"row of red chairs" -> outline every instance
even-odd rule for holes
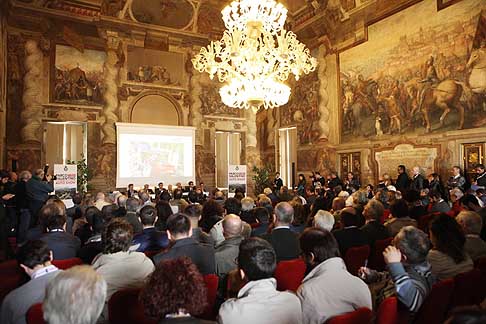
[[[108,311],[110,324],[157,324],[155,320],[145,316],[143,306],[139,301],[140,289],[127,289],[125,290],[121,290],[112,295],[108,303]],[[208,304],[203,314],[199,315],[202,319],[213,320],[216,318],[215,307],[217,290],[219,281],[216,275],[211,274],[203,276],[207,289],[207,298]],[[39,303],[32,306],[27,313],[27,324],[46,324],[43,318],[42,304]]]
[[[465,273],[459,274],[452,279],[449,279],[438,282],[434,285],[414,319],[415,324],[443,323],[449,314],[451,310],[457,307],[472,305],[479,305],[486,297],[486,258],[481,258],[475,264],[475,269]],[[388,297],[380,305],[376,313],[376,324],[405,324],[410,323],[409,313],[407,309],[400,303],[396,297]],[[353,312],[337,316],[329,320],[326,324],[364,324],[372,322],[373,315],[372,311],[366,308],[360,308]]]

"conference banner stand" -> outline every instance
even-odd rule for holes
[[[54,172],[55,180],[53,181],[54,191],[55,195],[64,202],[67,208],[73,206],[72,198],[77,190],[77,165],[73,164],[72,165],[54,164]]]
[[[246,193],[247,179],[247,165],[228,165],[228,196],[233,197],[237,189],[242,192]]]

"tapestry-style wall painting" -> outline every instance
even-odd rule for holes
[[[51,89],[50,93],[51,97],[51,102],[81,105],[103,105],[103,66],[106,59],[106,53],[102,51],[87,49],[81,52],[73,47],[61,45],[57,44],[55,48],[54,58],[54,64],[51,64],[54,70],[51,74]]]
[[[129,83],[140,83],[153,85],[162,87],[165,86],[169,86],[182,87],[184,83],[184,55],[180,53],[169,52],[157,50],[129,46],[127,53],[127,64],[126,68],[127,74],[126,78]]]
[[[486,118],[478,120],[476,116],[486,107],[486,74],[479,68],[486,65],[486,38],[484,32],[486,25],[486,2],[482,0],[465,0],[438,10],[438,2],[434,0],[425,0],[368,27],[368,40],[364,43],[339,53],[340,79],[340,99],[342,111],[341,122],[342,142],[361,140],[378,139],[385,134],[394,134],[420,135],[429,132],[438,132],[486,125]]]

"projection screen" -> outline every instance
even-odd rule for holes
[[[162,181],[166,185],[180,182],[184,185],[191,180],[195,181],[195,127],[166,126],[145,124],[116,123],[117,137],[117,171],[116,188],[124,188],[131,184],[138,188],[146,184],[153,186]]]

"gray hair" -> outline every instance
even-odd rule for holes
[[[482,227],[482,220],[480,215],[475,212],[471,211],[461,211],[456,217],[457,222],[463,227],[465,234],[472,234],[479,235],[481,231]]]
[[[427,256],[430,249],[430,242],[427,234],[420,230],[412,226],[406,226],[401,229],[394,239],[395,245],[407,258],[407,263],[412,264],[417,264],[421,263],[425,261]]]
[[[139,192],[139,197],[142,201],[144,203],[150,200],[150,197],[148,193],[144,191],[143,190],[140,194]]]
[[[136,212],[138,209],[140,205],[139,201],[137,198],[131,197],[132,198],[128,198],[126,202],[126,207],[127,211],[134,212]]]
[[[275,206],[274,213],[277,221],[281,223],[288,224],[289,224],[293,221],[294,211],[293,207],[287,202],[280,202]]]
[[[126,205],[128,197],[124,195],[122,195],[117,198],[117,203],[119,207],[123,207],[126,208]]]
[[[19,178],[20,180],[27,181],[30,179],[31,179],[32,175],[30,171],[25,170],[21,172],[20,171]]]
[[[371,199],[373,200],[369,200],[365,207],[366,208],[365,217],[367,219],[371,219],[379,221],[382,217],[384,213],[384,208],[383,204],[379,201],[375,199]]]
[[[313,225],[318,228],[326,230],[330,232],[333,228],[334,227],[335,219],[333,215],[329,212],[324,210],[320,210],[315,214],[314,218]]]
[[[263,191],[265,195],[268,195],[272,193],[272,190],[271,189],[267,187],[266,189],[265,187]]]
[[[250,197],[246,197],[242,199],[241,198],[242,211],[251,211],[255,206],[254,200]]]
[[[46,296],[43,304],[44,320],[50,324],[91,324],[96,323],[104,307],[107,293],[107,286],[106,281],[90,266],[83,265],[76,266],[64,271],[60,271],[48,284],[46,290]]]

